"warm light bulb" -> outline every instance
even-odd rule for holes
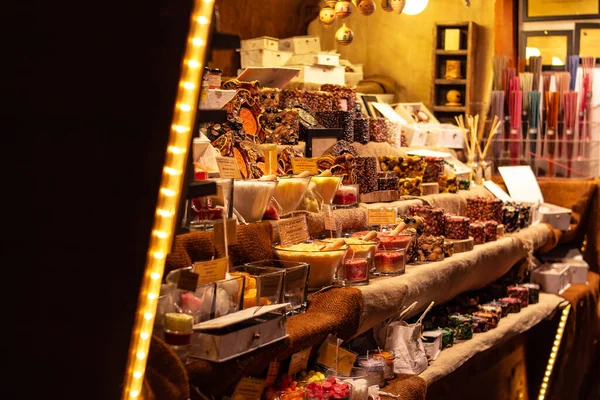
[[[166,196],[170,197],[175,196],[176,192],[174,190],[165,188],[161,188],[160,191],[160,192]]]
[[[166,238],[169,235],[165,232],[156,230],[152,233],[154,233],[154,235],[162,239]]]
[[[152,273],[151,276],[152,279],[155,280],[162,278],[160,277],[162,276],[158,273]]]
[[[209,21],[208,20],[205,16],[201,16],[197,18],[197,21],[198,23],[203,25],[208,24]]]
[[[182,172],[180,170],[168,167],[165,167],[163,171],[169,175],[178,175]]]
[[[192,44],[197,47],[203,46],[205,45],[205,41],[202,39],[198,38],[194,38],[193,40],[192,38]]]
[[[140,334],[140,338],[143,340],[147,340],[149,338],[149,334],[147,332],[143,332]]]
[[[407,0],[404,9],[402,10],[402,14],[413,15],[419,14],[420,13],[426,8],[428,4],[428,0]]]
[[[140,379],[142,376],[142,372],[138,371],[136,371],[133,373],[133,377],[136,379]]]
[[[133,398],[137,398],[139,396],[139,392],[137,391],[131,391],[130,393],[130,397]]]
[[[143,360],[145,358],[146,354],[143,352],[139,352],[137,353],[137,357],[139,360]]]

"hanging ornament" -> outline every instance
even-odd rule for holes
[[[360,0],[357,7],[362,15],[368,16],[372,15],[375,11],[376,7],[374,0]]]
[[[382,0],[381,5],[382,9],[387,12],[392,12],[393,10],[391,3],[391,0]]]
[[[391,5],[393,10],[399,14],[401,14],[406,4],[406,0],[391,0]]]
[[[331,25],[335,22],[336,18],[336,14],[335,9],[326,7],[322,9],[321,10],[319,14],[319,19],[322,25],[326,26],[327,27]]]
[[[342,19],[347,17],[351,15],[352,12],[351,7],[351,1],[341,0],[336,3],[335,8],[335,12],[337,17]]]
[[[325,1],[326,7],[328,7],[334,9],[337,2],[337,0],[327,0]]]
[[[335,34],[336,40],[340,45],[348,45],[353,41],[354,35],[352,30],[344,23],[341,28],[338,29]]]

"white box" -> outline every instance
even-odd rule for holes
[[[424,337],[432,341],[428,342],[423,341],[423,346],[426,353],[428,357],[432,360],[436,360],[442,350],[442,330],[438,330],[434,331],[427,331],[423,332],[423,337]]]
[[[439,125],[440,123],[426,106],[421,102],[417,102],[413,103],[398,103],[395,109],[398,114],[406,120],[416,123],[415,119],[413,118],[412,114],[416,112],[423,112],[429,119],[428,124],[435,124]]]
[[[288,65],[291,67],[300,69],[299,75],[291,81],[294,82],[299,82],[321,84],[331,84],[344,85],[344,67],[323,66],[313,65]]]
[[[259,37],[251,39],[245,40],[241,40],[241,50],[251,50],[264,49],[278,51],[279,49],[279,39],[266,36],[262,36],[264,37]]]
[[[287,337],[286,330],[286,318],[285,311],[290,303],[253,307],[194,325],[191,343],[190,357],[199,358],[217,362],[223,362],[263,347]]]
[[[288,64],[295,65],[320,65],[335,66],[339,66],[339,54],[335,53],[331,53],[319,52],[321,53],[299,54],[295,54],[288,60]]]
[[[244,69],[250,67],[280,67],[285,65],[294,53],[276,50],[256,49],[258,50],[240,50],[241,62],[241,67]]]
[[[296,54],[300,54],[317,53],[321,51],[320,40],[319,36],[298,36],[279,40],[279,50],[287,51],[291,51]]]
[[[539,205],[536,212],[532,212],[532,222],[545,222],[551,225],[554,229],[563,230],[568,230],[570,226],[571,214],[571,210],[563,207],[544,202],[543,196],[534,174],[530,166],[503,166],[498,168],[511,197],[515,201],[532,204],[532,209]]]
[[[569,260],[564,260],[564,263],[569,266],[569,269],[571,277],[571,284],[582,284],[587,285],[587,278],[589,267],[586,261],[580,260],[571,259]]]
[[[540,285],[541,288],[544,292],[556,294],[562,294],[570,285],[570,269],[568,265],[559,263],[555,263],[551,264],[544,264],[535,269],[531,273],[531,281]]]
[[[345,85],[350,86],[356,86],[362,81],[364,77],[362,73],[356,72],[345,72]]]

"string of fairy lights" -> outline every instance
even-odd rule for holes
[[[192,136],[192,129],[195,117],[201,79],[214,7],[214,0],[195,0],[184,56],[163,171],[145,269],[138,301],[137,312],[133,328],[122,396],[124,400],[143,398],[142,389],[151,337],[165,264],[165,258],[171,246],[176,223],[176,215],[183,183],[185,168]]]

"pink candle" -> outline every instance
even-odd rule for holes
[[[361,281],[367,279],[368,269],[368,263],[366,259],[350,259],[345,261],[344,268],[345,266],[345,279],[348,281]]]

